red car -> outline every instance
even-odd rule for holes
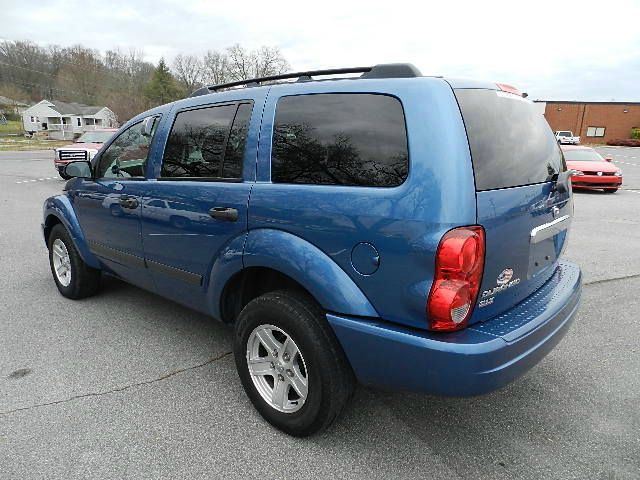
[[[63,172],[65,165],[71,161],[84,160],[91,160],[101,147],[107,141],[113,136],[117,129],[106,129],[98,129],[86,132],[79,137],[73,144],[55,149],[54,165],[60,176],[65,179],[69,178]]]
[[[581,146],[561,146],[567,164],[567,168],[575,171],[571,178],[573,188],[578,189],[595,189],[602,190],[607,193],[615,193],[622,184],[622,171],[612,163],[612,159],[608,157],[604,158],[592,148]]]

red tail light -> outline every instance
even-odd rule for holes
[[[440,241],[436,256],[436,268],[433,282],[427,304],[427,312],[431,329],[438,331],[449,331],[458,330],[465,327],[471,314],[478,295],[483,272],[485,251],[485,242],[484,229],[480,226],[467,226],[453,229],[447,232]]]

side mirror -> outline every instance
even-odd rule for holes
[[[63,173],[67,176],[71,178],[92,178],[91,163],[87,161],[75,161],[67,164],[64,169]]]
[[[142,129],[141,133],[143,136],[150,137],[152,136],[153,131],[157,117],[153,116],[152,116],[145,118],[142,123]]]
[[[608,162],[612,162],[613,158],[611,157],[605,157],[605,161]]]

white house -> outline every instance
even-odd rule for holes
[[[24,130],[31,133],[46,131],[51,139],[73,139],[74,135],[98,128],[118,127],[116,115],[108,107],[88,106],[82,104],[43,100],[28,108],[22,113]]]

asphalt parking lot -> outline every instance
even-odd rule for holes
[[[558,347],[526,376],[495,393],[470,399],[451,399],[359,388],[347,412],[327,433],[307,439],[292,439],[263,423],[242,391],[231,355],[231,330],[206,317],[144,291],[115,280],[106,281],[99,296],[75,302],[60,297],[51,278],[40,230],[42,200],[60,191],[64,183],[53,171],[50,152],[0,152],[0,258],[3,272],[0,276],[0,479],[71,478],[397,478],[615,479],[640,478],[640,223],[640,148],[603,148],[624,171],[624,189],[615,194],[575,193],[575,216],[566,257],[582,265],[585,283],[581,310],[571,330]]]

